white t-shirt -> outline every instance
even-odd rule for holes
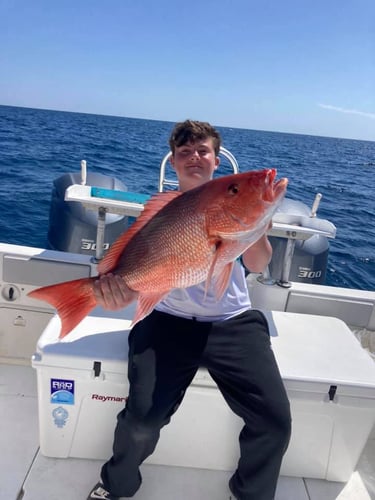
[[[177,316],[191,319],[194,318],[199,321],[219,321],[228,319],[241,313],[251,308],[251,303],[249,295],[243,267],[239,261],[236,261],[233,268],[229,284],[221,299],[217,301],[212,284],[205,293],[206,282],[183,289],[173,289],[154,309]]]

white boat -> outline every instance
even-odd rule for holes
[[[96,274],[96,261],[87,255],[0,243],[0,388],[1,428],[0,432],[1,500],[85,499],[89,490],[97,480],[102,462],[110,453],[116,411],[121,409],[127,391],[124,379],[127,352],[115,352],[124,345],[133,313],[133,307],[112,314],[97,307],[63,342],[57,342],[60,321],[51,307],[28,297],[28,292],[42,285]],[[271,234],[287,241],[281,277],[276,280],[267,275],[248,275],[248,282],[253,304],[268,315],[275,354],[292,403],[293,429],[292,441],[284,460],[275,500],[370,500],[375,498],[375,292],[288,281],[295,241],[308,239],[316,235],[333,237],[335,231],[331,224],[316,217],[294,217],[279,212],[275,217]],[[172,423],[163,431],[157,450],[142,467],[143,485],[134,498],[140,500],[222,500],[231,498],[227,483],[237,460],[236,442],[240,423],[231,415],[205,371],[200,370]],[[65,197],[98,209],[135,216],[143,210],[143,204],[133,200],[94,197],[85,182],[69,187]],[[85,380],[86,395],[65,386],[67,399],[58,399],[51,386],[52,379],[57,383]],[[97,239],[97,258],[101,257],[103,234],[99,227]],[[164,187],[166,157],[162,162],[160,191]],[[104,353],[111,334],[114,349]],[[75,402],[68,400],[73,394]]]

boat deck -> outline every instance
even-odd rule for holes
[[[7,364],[0,364],[0,400],[1,418],[0,441],[0,467],[2,471],[2,480],[0,498],[5,500],[60,500],[65,497],[74,500],[84,500],[93,484],[97,481],[102,461],[93,460],[73,459],[55,459],[42,456],[38,444],[38,423],[36,373],[30,366]],[[139,500],[227,500],[231,498],[227,483],[232,472],[217,471],[167,466],[146,465],[142,466],[143,486],[133,498]],[[375,500],[375,439],[370,439],[366,447],[356,469],[348,483],[329,482],[324,480],[308,479],[281,476],[278,485],[275,500]]]

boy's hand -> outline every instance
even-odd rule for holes
[[[131,290],[120,276],[109,273],[101,276],[94,282],[94,295],[98,305],[108,310],[117,310],[126,306],[138,298],[138,292]]]

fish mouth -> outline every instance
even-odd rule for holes
[[[277,169],[269,169],[266,176],[265,183],[266,187],[263,193],[262,200],[266,202],[274,202],[281,196],[285,194],[286,189],[288,182],[288,178],[282,178],[276,181],[275,180],[277,173]]]
[[[282,178],[275,183],[274,183],[273,187],[274,199],[276,199],[281,196],[284,195],[288,184],[288,179],[286,178]]]

